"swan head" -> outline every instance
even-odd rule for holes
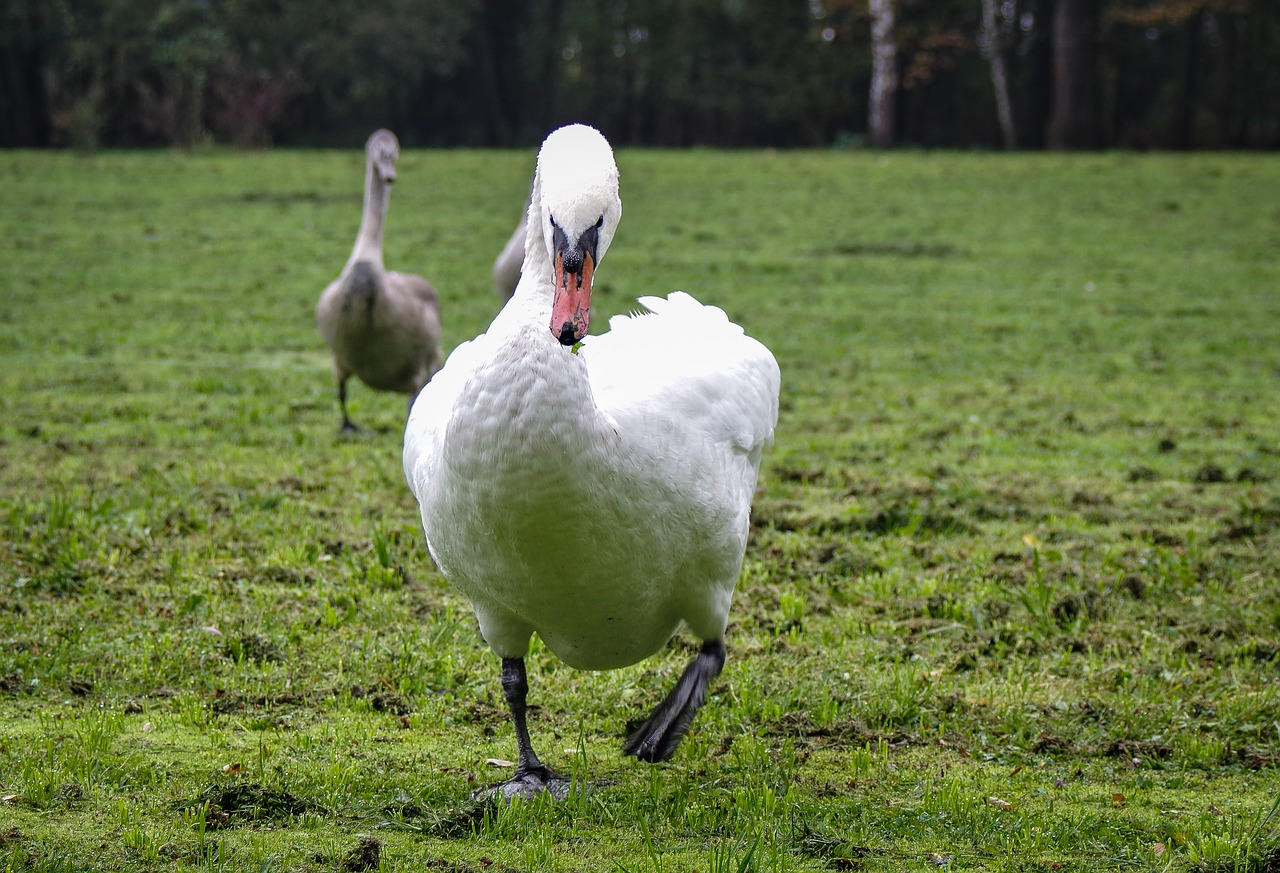
[[[613,237],[622,212],[618,189],[618,172],[612,151],[606,139],[594,128],[576,124],[557,129],[546,138],[539,153],[537,171],[540,215],[536,215],[554,274],[554,287],[550,331],[564,345],[569,346],[583,339],[589,327],[591,286],[595,268],[602,259]]]
[[[380,129],[372,134],[367,141],[365,149],[370,167],[380,180],[388,184],[395,183],[395,164],[399,154],[399,145],[397,137],[390,130]]]

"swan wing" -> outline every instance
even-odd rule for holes
[[[405,475],[411,490],[420,503],[425,499],[428,484],[432,479],[434,466],[442,456],[448,427],[459,398],[463,397],[472,375],[485,357],[484,344],[485,336],[481,335],[475,339],[462,343],[451,352],[444,365],[421,390],[412,404],[406,426],[402,458]]]
[[[386,275],[390,284],[404,294],[432,308],[438,308],[439,304],[438,293],[429,281],[418,275],[390,272]]]
[[[583,350],[595,399],[600,411],[624,421],[633,434],[676,426],[696,439],[726,444],[749,459],[753,477],[763,448],[771,442],[777,418],[780,374],[776,360],[765,346],[749,336],[718,307],[703,305],[686,292],[675,292],[664,298],[655,296],[639,298],[647,312],[613,317],[608,333],[585,340]]]

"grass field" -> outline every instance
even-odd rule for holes
[[[599,674],[573,672],[536,645],[530,660],[533,741],[553,765],[605,784],[568,801],[481,808],[467,798],[516,755],[492,655],[479,638],[467,604],[431,566],[399,461],[404,398],[352,386],[351,414],[366,430],[342,438],[326,352],[313,324],[313,302],[346,261],[360,216],[361,153],[0,154],[0,870],[453,871],[1111,870],[1277,872],[1280,856],[1280,155],[622,152],[624,219],[598,279],[596,326],[643,294],[683,289],[718,305],[774,350],[783,371],[782,413],[756,501],[753,536],[730,621],[727,667],[677,758],[657,768],[619,756],[627,721],[650,709],[686,663],[689,638],[635,668]],[[409,151],[401,158],[387,229],[387,266],[429,276],[441,291],[449,346],[482,331],[499,303],[487,276],[526,193],[531,154]]]

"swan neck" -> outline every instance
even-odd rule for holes
[[[383,230],[389,199],[389,186],[378,174],[371,158],[367,161],[363,216],[355,247],[352,254],[351,263],[362,261],[372,261],[381,267]]]
[[[518,283],[512,296],[491,325],[491,329],[515,334],[523,325],[538,325],[544,327],[550,336],[549,328],[553,297],[554,273],[542,228],[542,198],[540,177],[535,175],[526,220],[526,233],[524,259]]]
[[[526,217],[525,250],[520,285],[527,286],[522,290],[527,294],[546,297],[547,312],[550,316],[551,289],[554,283],[554,273],[542,226],[542,201],[541,182],[539,177],[534,184]],[[539,290],[545,291],[545,295],[538,295]],[[516,293],[521,293],[519,286]]]

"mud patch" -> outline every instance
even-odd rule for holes
[[[222,827],[245,822],[272,821],[286,820],[312,810],[313,806],[286,791],[267,788],[258,783],[248,782],[229,785],[208,787],[194,798],[176,806],[180,810],[206,809],[206,826]]]
[[[1071,752],[1071,744],[1066,740],[1047,733],[1042,733],[1031,746],[1031,751],[1038,754],[1045,754],[1056,755]]]
[[[380,863],[381,846],[379,841],[372,837],[363,837],[357,846],[347,853],[339,865],[339,869],[348,873],[360,873],[378,868]]]
[[[1108,757],[1117,757],[1136,763],[1146,760],[1155,759],[1166,759],[1172,756],[1172,748],[1167,744],[1160,742],[1146,742],[1127,740],[1120,740],[1112,743],[1106,748],[1105,753]]]
[[[243,712],[254,709],[269,710],[278,706],[307,706],[313,701],[306,695],[288,692],[272,695],[242,695],[226,692],[219,689],[210,705],[212,712],[217,715]],[[156,696],[171,696],[162,690],[155,692]]]
[[[488,800],[470,802],[456,809],[442,814],[430,813],[425,816],[428,820],[423,823],[423,833],[443,839],[459,839],[468,838],[481,831],[487,819],[496,808],[495,802]]]
[[[831,247],[830,252],[839,255],[852,257],[869,256],[891,256],[913,258],[919,257],[930,258],[943,258],[960,254],[959,250],[953,245],[942,243],[928,243],[913,241],[889,242],[861,242],[851,241],[838,243]]]
[[[391,713],[398,716],[405,717],[413,712],[413,708],[405,698],[393,692],[381,691],[372,688],[366,689],[360,686],[353,686],[350,690],[352,698],[366,700],[374,711]]]
[[[1234,515],[1224,520],[1223,528],[1214,538],[1219,541],[1230,541],[1255,538],[1270,535],[1280,528],[1280,499],[1265,505],[1245,505]]]
[[[1087,591],[1082,594],[1069,594],[1058,600],[1051,608],[1052,617],[1059,625],[1064,626],[1072,623],[1082,616],[1094,621],[1105,616],[1106,606],[1104,597],[1096,591]]]
[[[258,664],[269,662],[276,663],[284,660],[284,655],[279,645],[267,637],[256,634],[248,634],[230,639],[225,646],[225,654],[235,663],[252,662]]]
[[[823,829],[815,829],[807,822],[802,822],[797,826],[793,826],[792,842],[803,855],[823,861],[829,870],[860,870],[872,853],[868,847],[842,840],[839,835]]]
[[[1194,475],[1194,482],[1204,484],[1216,484],[1228,481],[1227,475],[1223,468],[1215,464],[1210,463],[1200,466]]]
[[[855,719],[844,720],[828,725],[816,725],[805,712],[789,712],[775,722],[763,727],[762,731],[766,736],[792,739],[802,742],[821,744],[827,741],[835,741],[855,747],[878,741],[884,737],[867,729],[865,724]]]

